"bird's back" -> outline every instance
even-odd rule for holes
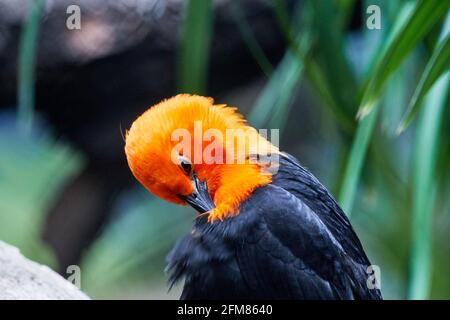
[[[192,233],[180,241],[168,256],[168,269],[171,273],[171,282],[185,279],[182,298],[187,299],[382,299],[379,289],[368,289],[366,270],[370,263],[362,247],[347,218],[333,198],[314,176],[301,166],[293,157],[286,155],[281,158],[279,170],[273,177],[273,182],[254,191],[251,197],[241,204],[240,212],[237,216],[210,224],[205,217],[197,218]]]

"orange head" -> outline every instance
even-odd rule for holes
[[[271,176],[266,163],[262,163],[260,159],[269,154],[278,154],[278,149],[258,134],[256,130],[248,125],[236,109],[225,105],[213,105],[213,99],[200,96],[182,94],[163,101],[149,109],[136,119],[127,133],[125,151],[130,169],[136,178],[152,193],[168,201],[180,204],[191,204],[198,212],[209,214],[210,220],[221,219],[238,214],[240,203],[248,198],[254,189],[271,182]]]

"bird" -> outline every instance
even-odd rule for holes
[[[179,94],[156,104],[137,117],[125,135],[125,152],[129,168],[136,179],[151,193],[171,203],[191,206],[197,211],[191,232],[178,241],[168,255],[166,270],[169,274],[169,287],[184,280],[180,299],[189,300],[255,299],[260,300],[379,300],[383,298],[378,286],[370,286],[368,270],[371,264],[349,220],[329,191],[292,155],[282,151],[248,123],[235,107],[224,104],[215,104],[213,98],[188,94]]]

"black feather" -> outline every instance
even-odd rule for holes
[[[274,175],[272,183],[254,191],[250,198],[241,205],[239,215],[225,220],[209,223],[205,217],[201,217],[196,220],[192,233],[179,242],[168,256],[168,267],[171,284],[184,278],[185,282],[181,299],[188,299],[381,299],[381,292],[376,289],[368,289],[366,269],[370,264],[359,240],[345,215],[334,199],[315,177],[300,165],[292,156],[281,157],[279,172]]]

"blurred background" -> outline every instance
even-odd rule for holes
[[[125,161],[123,132],[139,114],[162,99],[181,92],[210,95],[219,103],[235,105],[256,128],[280,128],[280,148],[295,156],[325,184],[348,214],[373,264],[380,266],[382,293],[387,299],[450,299],[450,124],[449,120],[450,0],[405,1],[301,0],[0,0],[0,240],[16,245],[29,258],[48,265],[66,277],[67,266],[76,264],[81,266],[81,287],[93,298],[113,298],[174,299],[179,297],[180,287],[167,291],[164,259],[176,240],[189,231],[195,215],[192,209],[169,204],[150,195],[134,181]]]

